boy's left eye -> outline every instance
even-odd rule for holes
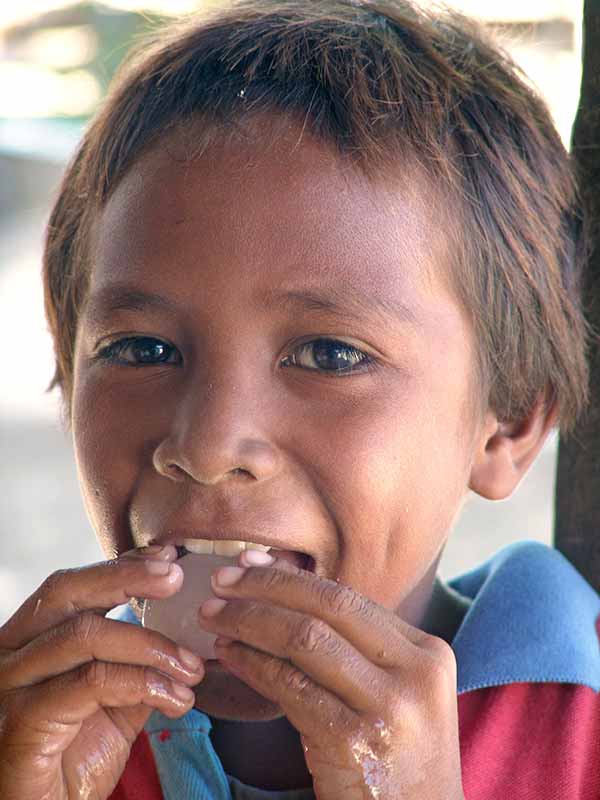
[[[285,367],[292,366],[333,375],[347,374],[374,368],[377,364],[369,355],[346,343],[333,339],[319,338],[299,345],[293,353],[282,360],[281,365]],[[133,367],[150,366],[169,363],[179,365],[183,362],[181,356],[174,346],[154,337],[131,336],[118,339],[100,350],[95,358],[105,361]],[[128,354],[132,357],[127,359],[124,354]],[[175,356],[175,361],[171,360],[170,356]]]
[[[295,366],[306,369],[319,371],[334,375],[353,373],[374,367],[376,362],[369,355],[346,343],[332,339],[322,338],[310,341],[300,345],[296,351],[282,360],[282,366]]]

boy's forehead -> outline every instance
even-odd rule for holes
[[[92,286],[127,276],[140,280],[149,264],[190,266],[184,272],[192,282],[202,280],[203,267],[218,266],[219,260],[238,261],[249,281],[265,287],[288,281],[294,272],[303,285],[327,286],[371,293],[392,302],[420,284],[420,292],[447,279],[448,265],[441,227],[434,224],[430,201],[416,182],[416,171],[408,164],[390,179],[373,181],[311,137],[292,127],[282,135],[262,146],[246,142],[213,145],[195,159],[187,157],[188,147],[181,137],[172,136],[159,142],[139,158],[115,189],[96,224],[93,239]]]

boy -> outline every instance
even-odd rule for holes
[[[51,576],[2,629],[0,788],[3,798],[260,798],[497,800],[600,797],[597,622],[600,599],[561,555],[537,543],[506,548],[480,568],[446,585],[435,575],[442,550],[469,489],[493,500],[508,497],[526,472],[553,426],[568,430],[586,401],[585,328],[577,296],[582,245],[576,196],[566,154],[543,106],[506,61],[465,19],[428,17],[403,0],[378,3],[247,0],[202,22],[192,18],[126,66],[69,168],[50,219],[44,270],[47,315],[56,345],[57,370],[86,506],[109,562]],[[197,625],[217,634],[216,658],[203,661],[160,634],[138,626],[140,600],[172,596],[183,583],[177,557],[191,540],[252,542],[273,548],[270,554],[251,549],[213,576],[214,597],[202,604]]]

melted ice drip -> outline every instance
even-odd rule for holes
[[[362,772],[365,785],[368,792],[367,796],[376,800],[381,797],[388,784],[391,772],[391,765],[388,756],[391,746],[391,731],[380,718],[370,726],[368,731],[358,733],[353,735],[350,743],[352,756]],[[373,745],[373,728],[378,734],[378,741]]]

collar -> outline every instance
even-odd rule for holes
[[[451,588],[472,601],[452,644],[458,667],[458,693],[517,682],[553,682],[585,685],[598,692],[600,688],[600,650],[596,626],[600,613],[600,597],[562,554],[547,545],[534,541],[522,541],[505,547],[482,565],[448,582]]]

